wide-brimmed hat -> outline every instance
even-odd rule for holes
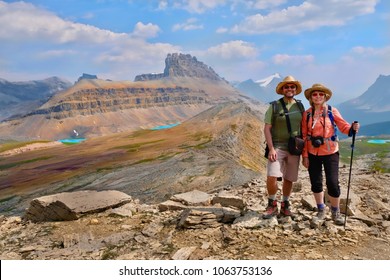
[[[289,75],[284,78],[283,81],[278,84],[276,88],[276,93],[283,95],[283,87],[287,84],[295,84],[296,86],[296,95],[297,95],[302,92],[302,88],[301,83],[292,76]]]
[[[316,91],[320,91],[325,93],[325,97],[327,102],[332,96],[332,91],[323,85],[318,83],[314,84],[313,84],[311,88],[306,89],[304,93],[306,98],[306,99],[310,100],[311,94],[312,92]]]

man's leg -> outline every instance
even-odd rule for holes
[[[284,179],[283,183],[282,194],[283,196],[281,206],[280,214],[284,216],[292,216],[289,199],[291,195],[293,182],[288,180]]]
[[[277,215],[278,210],[277,206],[276,195],[278,190],[277,181],[277,177],[269,176],[267,176],[267,184],[268,200],[268,204],[266,210],[266,211],[263,215],[264,220],[265,219],[269,219],[276,215]]]

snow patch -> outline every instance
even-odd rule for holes
[[[265,87],[271,83],[274,78],[282,79],[281,78],[281,77],[279,73],[274,73],[274,74],[263,79],[261,79],[254,82],[260,85],[259,86]]]

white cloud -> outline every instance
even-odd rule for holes
[[[287,0],[256,0],[255,2],[254,0],[253,7],[255,9],[266,9],[272,7],[276,7],[281,5],[287,2]]]
[[[174,7],[179,8],[186,10],[191,13],[196,13],[200,14],[203,13],[208,10],[211,10],[221,5],[226,5],[224,4],[228,1],[224,0],[176,0],[178,1],[174,1]]]
[[[184,23],[179,24],[175,24],[172,29],[173,31],[177,31],[182,30],[186,31],[199,29],[203,29],[205,27],[201,24],[196,24],[198,20],[195,18],[190,18]]]
[[[239,40],[235,40],[237,41],[233,41],[227,42],[210,48],[205,52],[209,55],[224,58],[222,59],[244,58],[252,58],[257,56],[258,52],[258,51],[255,46],[247,42]]]
[[[115,33],[110,31],[97,28],[93,26],[71,22],[61,19],[52,13],[38,8],[29,3],[21,2],[17,2],[8,4],[4,2],[0,2],[0,39],[28,42],[29,41],[40,41],[44,40],[53,43],[59,44],[76,42],[101,43],[116,40],[127,35],[120,33]]]
[[[280,54],[276,54],[278,55],[274,55],[272,58],[273,63],[277,65],[292,65],[296,66],[301,65],[312,63],[314,62],[314,56],[312,55],[296,55]]]
[[[164,10],[166,9],[168,5],[167,1],[163,0],[165,1],[159,1],[158,8],[158,10]]]
[[[143,22],[138,22],[136,25],[134,30],[132,34],[137,37],[146,38],[152,38],[157,36],[157,35],[161,30],[158,26],[150,23],[146,24],[141,23]]]
[[[0,54],[5,57],[4,65],[9,67],[1,70],[9,76],[13,76],[11,65],[17,65],[25,69],[29,68],[34,69],[34,75],[42,71],[39,75],[44,75],[48,72],[56,73],[59,64],[61,67],[61,72],[66,73],[68,79],[76,79],[70,75],[78,75],[84,71],[88,71],[101,77],[106,74],[109,79],[129,79],[143,72],[149,72],[151,68],[155,71],[162,71],[164,67],[164,59],[169,52],[178,52],[180,48],[171,44],[149,43],[145,39],[155,37],[160,30],[159,26],[150,23],[146,24],[139,22],[135,25],[133,33],[129,34],[123,33],[117,33],[87,25],[64,20],[52,13],[25,2],[6,3],[0,0],[0,39],[2,43],[0,50]],[[16,41],[22,50],[17,57],[8,54]],[[37,69],[40,62],[46,66],[45,70]],[[161,69],[153,69],[158,65]],[[7,63],[12,59],[12,64]],[[29,48],[32,44],[35,48]]]
[[[324,26],[340,26],[346,24],[346,22],[358,16],[375,12],[375,7],[379,0],[345,0],[341,1],[329,0],[318,1],[314,0],[308,0],[297,6],[291,6],[285,9],[271,12],[265,16],[259,13],[248,17],[240,23],[234,26],[231,30],[233,33],[264,34],[276,32],[281,33],[299,33],[308,30],[314,30]]]
[[[223,34],[221,33],[226,33],[230,30],[229,29],[222,27],[221,27],[217,29],[216,32],[216,33]]]
[[[40,59],[48,59],[58,57],[71,56],[79,54],[77,51],[78,50],[71,50],[67,49],[63,50],[62,49],[60,50],[49,50],[38,53],[37,57]]]
[[[388,46],[381,48],[365,47],[361,46],[357,46],[351,49],[352,54],[360,55],[359,56],[359,57],[363,56],[367,57],[372,56],[382,57],[381,58],[387,61],[390,61],[390,46]]]

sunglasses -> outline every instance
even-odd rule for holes
[[[322,97],[325,95],[323,92],[316,92],[312,93],[312,96],[315,97],[319,96]]]
[[[287,85],[282,88],[287,89],[296,89],[296,86],[294,85],[289,85],[291,86]]]

